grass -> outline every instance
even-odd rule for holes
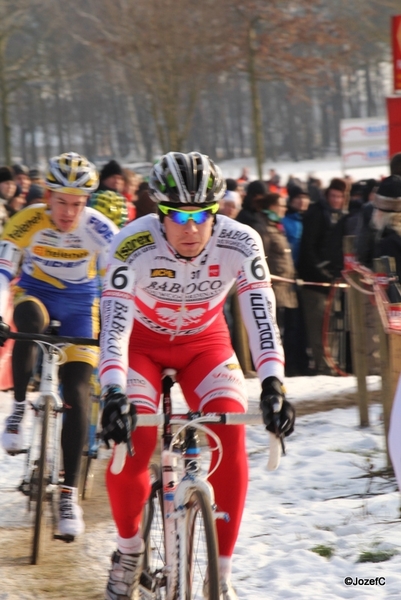
[[[375,563],[384,562],[389,560],[398,553],[396,550],[375,550],[371,551],[365,551],[360,554],[358,558],[357,562],[361,563],[370,562]]]
[[[328,559],[332,557],[334,553],[334,550],[332,546],[329,546],[321,544],[310,548],[311,551],[323,557]]]

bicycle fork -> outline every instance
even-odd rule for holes
[[[186,438],[180,453],[174,452],[164,449],[162,454],[163,497],[165,521],[165,542],[167,573],[167,600],[185,599],[187,595],[189,543],[186,524],[187,514],[190,509],[191,496],[195,490],[201,490],[212,508],[214,518],[230,519],[226,513],[216,511],[213,486],[207,481],[198,476],[200,469],[199,457],[200,453],[199,440],[196,429],[190,426],[186,430]],[[183,458],[185,475],[178,481],[178,458],[180,454]]]
[[[31,437],[31,443],[27,453],[27,457],[23,480],[19,488],[24,494],[29,496],[30,492],[32,475],[35,469],[38,458],[38,451],[37,440],[41,430],[40,425],[43,418],[46,401],[50,403],[50,408],[55,414],[54,425],[52,435],[52,452],[50,468],[50,479],[48,484],[52,486],[57,486],[59,481],[60,461],[60,446],[62,422],[60,413],[63,411],[63,405],[57,390],[57,382],[55,376],[57,369],[59,356],[59,352],[52,347],[46,349],[43,356],[41,388],[39,396],[32,406],[35,413],[33,423]]]

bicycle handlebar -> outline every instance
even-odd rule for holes
[[[172,414],[169,423],[173,425],[189,425],[199,423],[206,425],[211,424],[234,425],[259,425],[263,424],[262,414],[234,413],[207,413],[194,419],[189,419],[187,414]],[[281,439],[271,432],[268,432],[270,437],[269,456],[267,467],[269,471],[275,470],[278,468],[282,452],[282,446]],[[115,446],[114,454],[110,468],[113,474],[119,474],[124,467],[127,451],[127,447],[126,443],[122,443]],[[137,426],[146,427],[159,426],[165,424],[167,420],[167,416],[162,413],[158,414],[141,414],[137,415]]]
[[[49,334],[17,332],[10,331],[8,337],[8,338],[20,341],[32,341],[43,342],[51,344],[69,344],[89,346],[99,346],[99,340],[91,338],[81,337],[62,336]]]

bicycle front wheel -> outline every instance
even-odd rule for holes
[[[151,477],[152,487],[150,495],[144,510],[142,521],[142,529],[145,546],[143,569],[140,581],[140,598],[152,598],[152,600],[163,600],[167,597],[165,569],[166,563],[165,556],[164,533],[163,506],[162,483],[160,473],[160,469],[156,464],[151,464],[149,468]]]
[[[209,500],[203,490],[194,489],[192,493],[187,507],[186,520],[187,554],[187,563],[186,600],[219,600],[220,596],[219,587],[218,558],[218,550],[217,535],[213,513]]]
[[[50,412],[50,401],[47,397],[45,403],[43,410],[40,444],[40,453],[36,469],[35,496],[36,504],[35,509],[34,532],[32,546],[32,551],[31,564],[36,565],[39,561],[41,546],[41,539],[44,526],[46,502],[46,495],[47,485],[49,478],[47,455],[47,448],[49,424]]]

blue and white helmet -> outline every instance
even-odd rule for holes
[[[209,205],[219,201],[224,195],[226,185],[220,169],[209,157],[198,152],[183,153],[175,152],[170,152],[161,157],[160,161],[154,165],[150,174],[149,181],[150,194],[156,203]]]

